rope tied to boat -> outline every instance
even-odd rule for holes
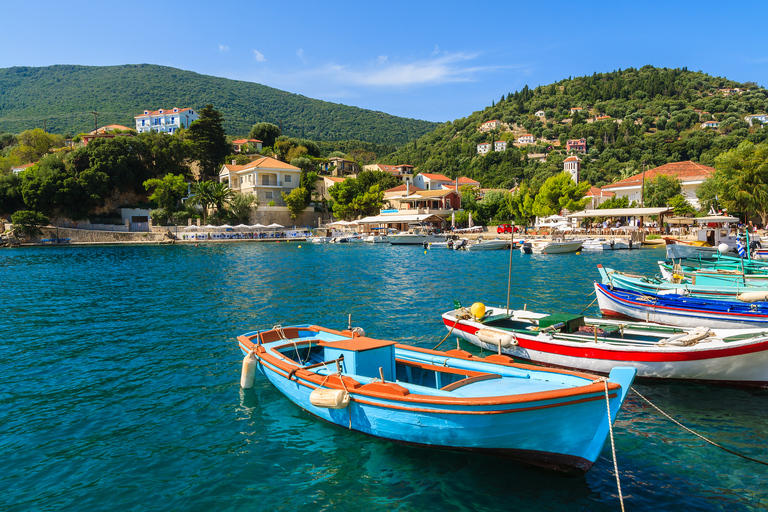
[[[695,431],[687,427],[673,418],[654,404],[647,398],[640,393],[634,388],[630,388],[632,391],[662,415],[681,428],[706,442],[727,452],[753,462],[768,466],[768,462],[753,458],[725,447],[707,438]]]
[[[623,497],[621,489],[620,479],[615,448],[615,444],[612,427],[612,421],[610,407],[610,403],[608,385],[609,379],[606,377],[601,377],[591,382],[594,384],[602,382],[604,386],[605,395],[606,399],[607,415],[611,445],[612,456],[614,467],[614,471],[616,478],[617,486],[622,512],[624,511],[624,506]]]
[[[436,350],[440,345],[449,338],[454,329],[458,324],[458,320],[465,320],[471,318],[472,316],[471,312],[465,307],[460,307],[459,312],[455,315],[455,319],[453,325],[446,336],[431,350]]]

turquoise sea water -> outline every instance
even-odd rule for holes
[[[432,348],[446,333],[439,315],[452,307],[452,299],[496,305],[506,304],[509,252],[462,253],[386,245],[239,244],[188,246],[138,246],[29,248],[0,251],[0,316],[3,328],[0,346],[0,510],[200,510],[468,510],[620,510],[609,443],[588,475],[577,479],[551,475],[496,458],[404,447],[331,426],[299,410],[259,376],[252,391],[239,389],[241,356],[234,337],[244,332],[277,324],[313,323],[335,328],[346,327],[348,313],[369,335]],[[768,508],[768,468],[728,454],[679,429],[631,393],[613,429],[626,510],[758,510]],[[688,426],[730,448],[756,458],[768,459],[768,392],[693,384],[640,382],[635,388]],[[535,310],[579,312],[593,300],[591,292],[597,264],[650,275],[662,251],[650,249],[599,254],[529,255],[512,252],[512,306]]]

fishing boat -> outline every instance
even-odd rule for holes
[[[504,240],[497,238],[489,240],[481,239],[469,244],[464,248],[469,251],[478,251],[501,250],[509,249],[515,245],[511,240]]]
[[[576,252],[580,249],[584,241],[581,240],[551,239],[553,240],[541,240],[531,241],[531,246],[532,252],[537,253],[550,254]]]
[[[366,337],[362,329],[339,331],[309,324],[249,332],[237,338],[244,356],[241,387],[252,387],[256,368],[285,396],[307,412],[338,426],[395,442],[437,449],[483,453],[505,457],[551,470],[579,475],[589,470],[598,456],[636,373],[634,368],[616,367],[605,380],[589,374],[517,364],[509,357],[496,355],[480,358],[458,349],[442,352]]]
[[[764,329],[733,329],[683,328],[640,322],[630,322],[607,318],[588,318],[581,315],[549,314],[503,308],[483,308],[479,318],[456,303],[456,309],[442,314],[444,324],[451,334],[489,351],[548,366],[607,374],[617,365],[631,366],[637,369],[638,377],[656,379],[675,379],[716,382],[753,387],[768,387],[768,331]]]
[[[750,286],[768,286],[768,269],[759,269],[756,273],[742,271],[734,268],[720,268],[716,267],[700,268],[671,263],[664,261],[657,261],[662,278],[669,281],[679,280],[681,278],[689,279],[692,284],[722,286],[731,286],[735,283]]]
[[[768,329],[768,305],[765,301],[766,293],[756,297],[758,301],[736,300],[716,300],[679,295],[675,294],[661,295],[614,288],[600,283],[595,283],[598,303],[603,316],[627,318],[664,324],[689,327],[742,328],[751,328]]]
[[[654,277],[648,277],[621,272],[598,264],[598,270],[601,275],[602,283],[617,288],[639,292],[663,295],[668,294],[676,294],[694,297],[708,298],[718,300],[732,300],[745,293],[758,292],[768,292],[768,287],[746,285],[736,281],[727,281],[720,285],[701,285],[692,283],[690,279],[682,278],[677,283]]]
[[[736,251],[737,235],[732,233],[729,225],[740,222],[738,218],[719,215],[710,215],[705,217],[701,217],[694,219],[699,224],[697,235],[698,239],[694,241],[681,240],[668,237],[664,238],[666,244],[667,259],[676,259],[692,257],[715,257],[720,253]]]

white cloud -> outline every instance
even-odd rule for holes
[[[257,50],[254,49],[253,51],[254,57],[257,62],[264,62],[267,60],[266,59],[262,53]]]
[[[304,56],[304,53],[302,48],[299,48],[296,52],[297,57],[304,63],[308,62],[307,61]]]
[[[223,52],[221,53],[227,52],[229,51],[229,47],[227,45],[219,44],[219,49],[218,47],[219,52]]]
[[[440,53],[439,47],[436,43],[435,46],[435,47],[432,53],[432,55],[436,55]]]

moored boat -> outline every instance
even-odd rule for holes
[[[532,252],[537,253],[550,254],[576,252],[580,249],[583,243],[583,240],[574,240],[555,239],[551,240],[541,240],[531,241],[531,246]]]
[[[675,294],[661,295],[615,288],[599,283],[595,283],[598,304],[603,315],[687,327],[746,328],[768,328],[768,305],[765,292],[757,301],[717,300],[684,296]]]
[[[641,322],[631,322],[605,318],[587,318],[580,315],[555,314],[551,315],[523,310],[508,310],[504,308],[491,308],[479,319],[461,307],[442,314],[444,325],[452,334],[485,349],[545,365],[606,374],[617,365],[632,366],[638,370],[637,377],[660,379],[675,379],[716,382],[753,387],[768,387],[768,332],[764,329],[700,329],[666,326]]]
[[[514,246],[514,242],[497,238],[492,240],[480,239],[467,245],[465,250],[472,251],[504,250],[509,249]]]
[[[245,355],[241,385],[250,388],[257,368],[286,397],[311,414],[341,427],[397,442],[431,448],[482,453],[505,457],[552,470],[579,475],[587,472],[599,455],[636,372],[634,368],[615,367],[607,379],[599,379],[595,375],[516,364],[509,357],[494,355],[482,359],[460,350],[440,352],[367,337],[358,330],[338,331],[317,326],[300,325],[250,332],[238,337],[239,347]]]

